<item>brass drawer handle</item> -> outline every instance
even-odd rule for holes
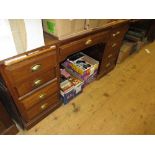
[[[38,71],[41,67],[41,65],[39,64],[37,64],[31,67],[32,72]]]
[[[42,110],[46,109],[48,104],[46,102],[45,104],[41,105],[40,109],[41,107],[41,111]]]
[[[118,31],[117,30],[116,35],[119,35],[120,33],[120,31]]]
[[[105,66],[107,69],[110,65],[110,63],[107,63]]]
[[[114,47],[118,44],[114,43],[113,42],[112,47]]]
[[[110,54],[109,53],[108,58],[110,58],[114,55]]]
[[[34,81],[34,86],[39,86],[42,82],[43,81],[39,79]]]
[[[120,34],[120,31],[115,32],[117,33],[112,34],[113,37],[115,37]]]
[[[85,45],[88,45],[92,43],[92,41],[93,40],[89,39],[85,42]]]
[[[39,99],[44,99],[46,96],[46,94],[44,93],[39,95]]]

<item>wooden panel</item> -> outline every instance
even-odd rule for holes
[[[1,120],[0,121],[0,133],[2,133],[6,128]]]
[[[37,88],[47,82],[55,78],[56,78],[56,68],[55,68],[48,70],[48,71],[37,74],[36,74],[30,78],[29,78],[23,82],[16,85],[15,88],[19,96],[19,97],[24,95],[29,92]],[[40,80],[40,83],[36,84],[35,84],[37,80]]]
[[[59,99],[59,95],[60,94],[56,93],[52,95],[48,98],[42,102],[39,103],[26,112],[26,121],[28,121],[32,119],[36,116],[44,111],[46,111],[49,107],[53,106],[58,103]]]
[[[21,103],[25,110],[31,109],[30,108],[39,102],[43,101],[44,99],[48,97],[52,94],[58,91],[58,86],[57,79],[54,79],[56,80],[47,86],[43,88],[38,91],[27,97],[26,97],[20,101],[20,105]]]
[[[0,134],[8,134],[6,135],[15,134],[19,131],[18,130],[17,128],[11,119],[9,115],[5,109],[2,103],[0,101]]]
[[[76,52],[78,52],[86,48],[94,45],[105,41],[106,40],[107,42],[108,35],[108,31],[103,32],[98,34],[92,35],[86,37],[72,42],[67,44],[60,47],[60,61],[64,60],[66,57]]]
[[[104,59],[104,60],[101,65],[100,74],[102,74],[97,77],[99,78],[103,75],[107,74],[109,72],[115,67],[116,62],[116,58],[117,57],[113,56],[112,57]]]
[[[123,41],[118,41],[120,42],[109,42],[109,44],[107,46],[106,51],[105,49],[103,59],[105,59],[109,57],[113,57],[111,56],[116,57],[117,57],[117,55],[120,49],[122,42]]]
[[[5,67],[5,71],[9,78],[12,83],[17,83],[21,82],[30,76],[34,75],[39,72],[46,70],[52,67],[56,66],[57,62],[56,53],[56,51],[49,51],[51,52],[45,53],[36,57],[31,58],[26,60],[22,62],[21,62],[8,66]],[[36,71],[33,70],[35,70],[36,68]],[[32,68],[33,66],[33,69]]]
[[[113,57],[105,59],[102,65],[102,67],[104,67],[106,69],[110,67],[111,66],[115,65],[115,57]]]
[[[15,124],[12,124],[10,127],[5,130],[2,134],[5,135],[16,135],[18,132],[18,130]]]
[[[3,124],[6,128],[10,126],[11,123],[12,125],[12,122],[9,116],[2,103],[0,101],[0,118],[1,124]]]

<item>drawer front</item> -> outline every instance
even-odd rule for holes
[[[121,42],[123,38],[128,29],[129,26],[127,25],[119,27],[113,29],[111,35],[111,41],[113,41],[117,42],[121,40]]]
[[[18,85],[15,86],[15,89],[19,97],[20,97],[33,90],[39,87],[49,81],[55,78],[56,78],[56,68],[53,68],[45,72],[40,73],[35,75],[30,78],[29,78],[23,82],[18,84]]]
[[[79,51],[91,46],[96,45],[94,44],[100,43],[106,41],[107,41],[108,37],[109,37],[108,32],[109,31],[106,31],[95,35],[91,35],[82,39],[80,39],[76,41],[74,41],[66,45],[61,46],[60,49],[60,61],[64,60],[66,57],[76,52],[80,52]]]
[[[50,96],[50,97],[43,101],[39,103],[26,112],[26,116],[25,117],[26,121],[29,121],[38,115],[45,111],[49,108],[56,105],[58,103],[59,99],[59,95],[58,93],[54,93],[54,94]]]
[[[37,73],[41,72],[55,66],[57,62],[56,55],[56,51],[51,51],[47,53],[45,53],[36,57],[31,58],[26,60],[22,62],[21,62],[8,66],[5,67],[5,71],[9,78],[12,83],[18,83],[23,81],[27,78],[36,74]]]
[[[112,58],[108,58],[104,60],[101,67],[103,72],[106,72],[111,69],[114,68],[116,62],[116,58],[114,57],[110,57]]]
[[[122,41],[118,41],[120,42],[110,42],[107,46],[106,51],[105,49],[103,59],[115,57],[117,57],[119,51],[122,43]]]
[[[108,59],[114,59],[116,57],[116,53],[115,52],[117,51],[113,50],[108,52],[103,60],[104,61]]]
[[[58,86],[57,78],[56,80],[47,86],[46,86],[43,88],[39,90],[31,95],[27,97],[26,97],[20,101],[20,103],[24,109],[25,110],[29,110],[27,109],[33,108],[31,107],[38,103],[44,100],[50,96],[52,94],[56,92],[58,92],[59,89]]]

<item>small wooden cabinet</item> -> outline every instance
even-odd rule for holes
[[[16,126],[10,117],[8,113],[1,102],[0,100],[0,134],[5,135],[13,135],[18,133],[18,130]]]

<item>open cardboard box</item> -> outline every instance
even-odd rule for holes
[[[80,79],[70,72],[64,68],[65,69],[60,69],[61,73],[61,75],[63,75],[66,79],[65,81],[60,84],[60,88],[62,88],[64,83],[64,85],[67,85],[68,83],[68,89],[61,89],[60,93],[61,95],[62,101],[63,99],[64,104],[66,104],[72,99],[80,93],[81,93],[83,89],[84,81],[81,79]]]

